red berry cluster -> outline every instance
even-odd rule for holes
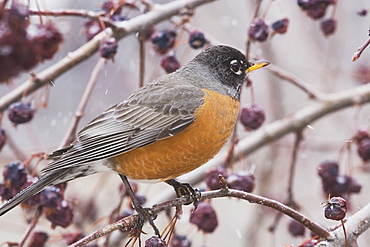
[[[205,181],[208,188],[208,189],[212,190],[216,190],[221,188],[220,179],[220,175],[226,179],[228,176],[227,170],[226,169],[222,167],[217,167],[219,168],[212,169],[208,171],[207,172],[205,175]]]
[[[325,16],[328,6],[336,4],[336,0],[298,0],[298,4],[301,8],[307,15],[313,19],[319,19]],[[326,36],[330,35],[334,33],[336,28],[336,20],[332,18],[325,19],[327,20],[322,21],[320,26],[322,31]]]
[[[116,1],[107,1],[102,4],[101,8],[105,13],[105,17],[107,17],[114,21],[122,21],[127,20],[127,18],[121,15],[122,11],[122,7],[120,4],[119,6],[114,2]],[[83,24],[83,33],[85,34],[87,42],[88,41],[92,39],[92,38],[103,30],[103,28],[100,21],[95,19],[87,19]]]
[[[301,7],[302,10],[306,12],[308,16],[314,19],[318,19],[324,16],[329,5],[335,4],[336,1],[334,0],[298,0],[298,6]]]
[[[363,130],[361,130],[357,132],[354,138],[355,142],[357,145],[357,150],[358,154],[363,161],[366,162],[370,160],[370,135],[367,131]]]
[[[162,55],[166,54],[172,49],[173,49],[176,42],[177,34],[175,30],[171,30],[165,29],[157,32],[153,32],[150,38],[154,51]],[[203,33],[197,30],[189,32],[189,38],[188,42],[189,46],[194,49],[198,49],[204,46],[207,42],[207,41]],[[161,60],[161,66],[167,73],[171,73],[175,71],[180,68],[180,64],[178,60],[175,55],[165,55]]]
[[[252,105],[242,108],[240,115],[240,121],[244,126],[247,130],[255,130],[257,129],[264,123],[265,119],[265,114],[264,110],[260,106],[256,104],[252,104]]]
[[[174,46],[176,41],[177,34],[175,31],[166,29],[161,31],[155,32],[152,34],[150,39],[152,44],[152,49],[153,47],[154,51],[162,55],[163,55],[169,52]],[[162,68],[168,73],[169,73],[173,72],[179,68],[180,68],[180,64],[176,57],[173,55],[167,55],[163,57],[162,58],[160,63]]]
[[[226,179],[227,184],[228,188],[233,189],[244,191],[249,193],[252,192],[255,186],[255,179],[254,175],[248,172],[242,171],[236,173],[228,174],[226,169],[222,167],[212,169],[208,171],[205,175],[205,181],[207,185],[207,188],[212,190],[216,190],[221,188],[220,181],[220,175]]]
[[[271,27],[269,27],[266,23],[264,19],[257,17],[252,21],[248,30],[248,36],[251,41],[255,41],[262,42],[266,41],[271,32],[271,34],[285,34],[287,31],[289,24],[289,19],[287,18],[283,18],[276,21],[272,23]]]
[[[217,228],[218,224],[217,214],[216,213],[213,207],[209,202],[203,201],[198,203],[198,206],[196,210],[191,214],[189,222],[197,226],[199,230],[203,231],[205,233],[211,233]]]
[[[58,226],[67,227],[72,221],[73,217],[73,213],[71,205],[63,199],[65,186],[63,185],[49,187],[23,202],[22,205],[27,208],[34,207],[43,207],[47,219],[51,222],[53,227]],[[4,181],[0,183],[0,195],[3,199],[8,200],[15,196],[19,192],[33,183],[36,179],[28,174],[22,162],[16,161],[17,162],[12,162],[6,165],[3,173]]]
[[[61,34],[53,24],[49,22],[45,25],[33,24],[29,25],[29,14],[26,6],[19,4],[15,1],[13,1],[9,9],[0,16],[0,28],[1,32],[0,39],[0,82],[8,81],[12,77],[16,76],[23,71],[26,71],[32,68],[45,59],[49,59],[53,57],[63,39]]]
[[[236,173],[232,174],[227,177],[227,184],[229,188],[239,190],[250,193],[254,190],[255,186],[255,179],[254,175],[248,172],[241,171],[241,172]]]
[[[326,204],[324,210],[324,212],[325,218],[334,220],[338,221],[344,219],[345,215],[346,217],[347,209],[347,201],[344,199],[340,197],[332,197]]]
[[[321,178],[323,187],[323,191],[327,194],[333,196],[342,196],[353,193],[359,193],[362,187],[360,183],[354,178],[348,175],[339,175],[339,166],[337,162],[332,160],[328,160],[321,163],[318,167],[318,174]]]

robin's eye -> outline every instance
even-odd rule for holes
[[[243,74],[242,73],[241,68],[241,64],[236,60],[232,60],[230,63],[230,70],[236,74],[239,75]]]

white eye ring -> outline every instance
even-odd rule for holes
[[[237,75],[241,75],[242,74],[241,67],[240,63],[236,60],[232,60],[230,63],[230,70]]]

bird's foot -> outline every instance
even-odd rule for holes
[[[158,237],[160,237],[160,233],[154,222],[155,218],[156,220],[157,215],[152,209],[148,208],[143,208],[138,201],[126,176],[120,174],[120,176],[126,188],[126,190],[130,197],[132,201],[134,208],[139,215],[139,225],[135,228],[141,229],[145,221],[147,220],[153,229],[155,233]]]
[[[165,182],[173,187],[176,193],[177,197],[184,197],[189,199],[189,203],[184,204],[186,205],[190,205],[189,204],[193,203],[194,207],[194,210],[196,210],[198,203],[201,197],[201,195],[199,189],[195,188],[193,188],[190,184],[186,183],[181,183],[173,179],[172,179],[165,181]]]

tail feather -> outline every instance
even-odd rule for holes
[[[0,207],[0,216],[6,213],[32,196],[40,192],[48,186],[58,184],[64,182],[65,180],[66,175],[70,172],[70,169],[62,169],[58,170],[55,170],[51,172],[47,173],[41,177],[36,181],[26,188],[20,192]]]

